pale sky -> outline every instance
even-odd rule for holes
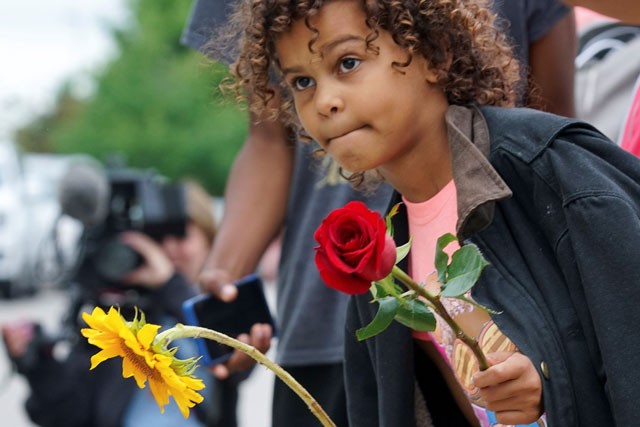
[[[18,125],[34,115],[45,111],[52,106],[57,89],[68,78],[73,78],[78,91],[86,93],[91,91],[91,81],[86,77],[90,71],[97,69],[118,52],[107,28],[122,25],[126,22],[127,14],[124,5],[126,0],[0,0],[0,134],[8,133]]]

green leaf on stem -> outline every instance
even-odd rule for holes
[[[393,277],[390,273],[389,275],[382,279],[378,281],[374,282],[375,286],[375,290],[374,297],[377,299],[383,298],[389,295],[399,297],[403,290],[395,284]]]
[[[374,301],[378,299],[387,296],[387,294],[383,287],[377,282],[372,282],[372,284],[370,288],[370,291],[374,299]]]
[[[463,296],[460,296],[455,298],[470,304],[488,313],[496,315],[502,314],[502,312],[499,312],[491,309],[485,306],[474,301]]]
[[[392,238],[394,234],[392,222],[391,220],[393,216],[394,216],[398,213],[400,204],[399,202],[398,204],[394,205],[386,216],[385,218],[387,234],[389,234]]]
[[[473,287],[481,273],[488,263],[475,245],[469,244],[457,250],[451,257],[451,262],[446,270],[447,281],[442,287],[441,295],[445,297],[460,297]]]
[[[385,330],[393,320],[401,304],[399,300],[394,297],[390,296],[378,300],[379,305],[377,314],[369,325],[356,331],[356,335],[359,341],[361,341],[374,336]]]
[[[446,233],[438,238],[436,247],[435,260],[434,264],[438,273],[438,282],[445,284],[446,282],[447,265],[450,257],[444,252],[444,248],[457,239],[454,235],[450,233]]]
[[[401,246],[396,248],[396,259],[395,264],[397,264],[405,258],[408,254],[410,250],[412,241],[413,240],[413,236],[411,236],[408,242],[405,244]]]
[[[436,324],[435,316],[427,306],[425,302],[419,299],[406,300],[407,305],[399,305],[395,318],[395,319],[402,324],[414,330],[421,331],[431,331],[435,330]]]

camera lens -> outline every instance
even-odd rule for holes
[[[141,255],[115,237],[105,242],[96,255],[94,259],[94,264],[96,269],[99,274],[108,280],[116,282],[120,280],[127,274],[141,265],[143,261]]]

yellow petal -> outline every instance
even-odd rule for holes
[[[182,380],[188,388],[195,390],[201,390],[205,388],[205,386],[204,382],[200,379],[191,377],[185,377],[182,377]]]
[[[123,354],[121,350],[120,342],[119,340],[115,340],[109,336],[102,334],[100,334],[90,338],[89,337],[88,342],[102,349],[109,348],[113,347],[113,348],[118,350],[118,356]]]
[[[164,413],[164,405],[169,404],[169,396],[167,388],[162,384],[154,380],[150,379],[149,382],[151,392],[154,397],[160,408],[162,413]]]
[[[122,368],[123,374],[123,378],[128,378],[133,376],[139,388],[144,388],[147,377],[142,371],[138,368],[126,357],[123,358]]]
[[[204,400],[203,396],[196,392],[190,389],[187,389],[184,394],[185,394],[185,397],[194,402],[195,402],[194,405],[190,405],[192,406],[203,401]]]
[[[118,356],[119,354],[117,350],[111,347],[102,350],[96,354],[91,357],[91,365],[90,370],[94,369],[97,366],[104,361],[111,358]]]
[[[158,369],[157,367],[157,363],[158,355],[154,353],[147,351],[146,351],[144,355],[145,361],[149,367],[150,366],[153,369]]]
[[[197,393],[191,390],[187,389],[184,393],[173,393],[174,398],[184,417],[188,419],[189,413],[189,408],[194,407],[196,403],[199,403],[203,401],[203,397]]]
[[[116,332],[122,332],[124,328],[124,330],[130,330],[126,326],[122,317],[118,311],[111,307],[106,317],[105,322],[106,327],[110,330]]]
[[[100,330],[103,329],[102,326],[106,317],[106,315],[103,310],[99,307],[95,307],[90,316],[87,312],[83,312],[82,316],[85,321],[92,329],[96,329]]]
[[[102,332],[98,330],[87,328],[83,328],[82,330],[81,328],[81,333],[84,337],[89,338],[94,337],[97,335],[103,334],[102,333]]]
[[[145,349],[148,349],[150,345],[153,341],[156,335],[160,325],[149,324],[145,324],[137,333],[137,337],[139,341]]]
[[[174,395],[174,398],[183,416],[186,420],[189,416],[189,408],[193,406],[194,406],[194,404],[190,404],[187,400],[179,396]]]

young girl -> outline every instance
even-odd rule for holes
[[[482,0],[254,0],[237,14],[246,36],[235,69],[239,89],[243,85],[253,94],[251,108],[263,112],[273,95],[271,69],[283,80],[279,94],[292,105],[305,132],[357,179],[371,169],[393,185],[406,207],[396,218],[396,239],[405,244],[409,231],[414,237],[409,269],[413,278],[438,288],[433,278],[433,251],[437,236],[453,230],[461,242],[476,243],[490,263],[469,297],[499,313],[490,316],[468,304],[450,303],[449,310],[466,332],[477,337],[494,366],[479,373],[465,347],[443,326],[424,337],[396,324],[375,338],[358,344],[354,331],[371,321],[376,309],[367,296],[353,298],[348,312],[345,363],[350,425],[354,426],[471,425],[522,424],[572,426],[634,425],[640,413],[635,397],[640,388],[640,371],[633,366],[640,342],[631,322],[640,320],[636,302],[640,296],[640,264],[624,258],[638,253],[636,239],[640,234],[640,162],[616,147],[590,126],[568,119],[524,109],[498,108],[512,106],[518,68]]]

